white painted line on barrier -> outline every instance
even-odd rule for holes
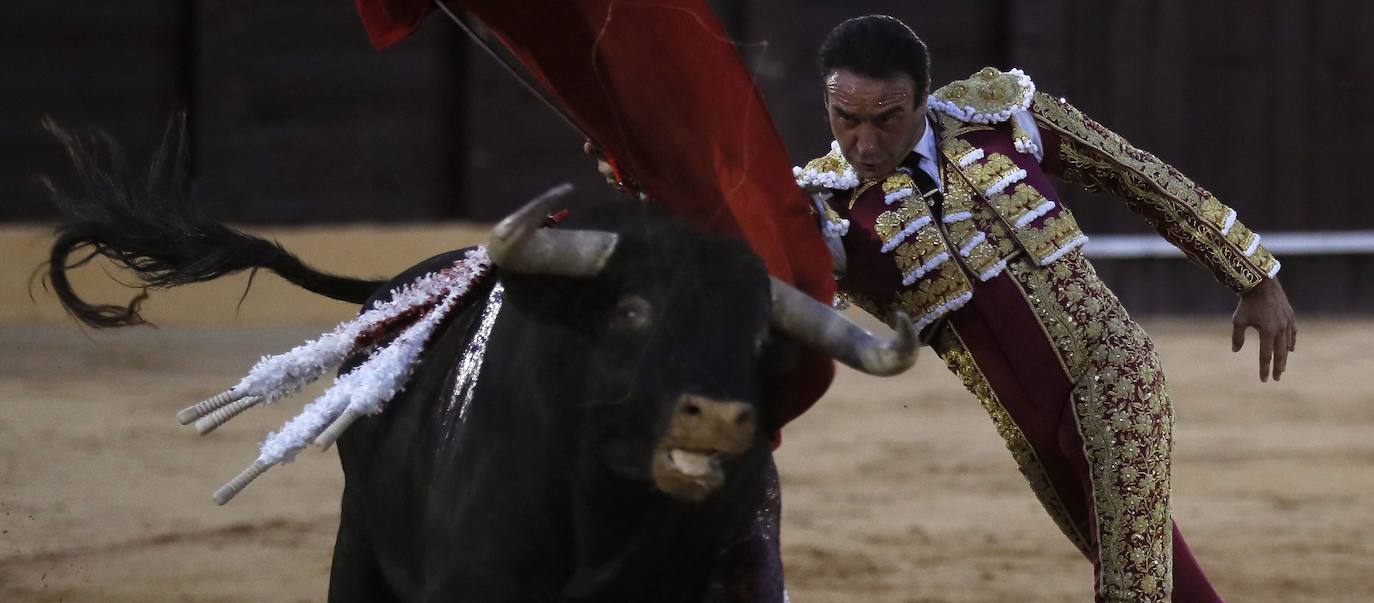
[[[1355,255],[1374,254],[1374,231],[1301,231],[1297,232],[1261,233],[1261,244],[1276,256],[1309,255]],[[1157,235],[1091,235],[1083,251],[1088,257],[1109,259],[1182,257],[1183,253]]]

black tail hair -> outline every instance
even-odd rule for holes
[[[268,268],[297,286],[334,299],[361,304],[385,282],[350,278],[316,271],[274,242],[231,229],[211,217],[189,199],[189,152],[184,111],[170,118],[162,142],[152,160],[143,190],[137,190],[130,181],[122,148],[104,132],[92,131],[83,136],[70,134],[46,116],[42,125],[66,147],[81,185],[80,194],[68,196],[43,176],[38,179],[63,214],[49,258],[47,275],[60,302],[77,319],[96,328],[128,326],[146,323],[138,310],[149,288],[165,288],[206,281],[248,269]],[[66,272],[88,262],[99,254],[134,272],[143,282],[142,291],[124,306],[89,303],[78,296],[72,288]],[[88,248],[88,252],[74,259],[72,255]]]

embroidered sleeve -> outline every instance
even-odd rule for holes
[[[1064,100],[1037,92],[1032,107],[1036,121],[1049,135],[1044,142],[1056,148],[1045,149],[1047,156],[1044,164],[1048,172],[1093,191],[1102,191],[1121,196],[1167,240],[1233,290],[1241,294],[1277,274],[1281,265],[1259,242],[1261,238],[1236,220],[1236,213],[1178,171],[1149,153],[1136,148],[1120,136],[1097,123]]]

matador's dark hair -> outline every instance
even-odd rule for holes
[[[866,77],[885,79],[901,74],[909,75],[915,84],[918,99],[928,94],[930,85],[930,58],[926,45],[905,23],[888,15],[869,15],[849,19],[835,26],[822,42],[818,55],[818,62],[822,79],[835,69],[844,69]]]

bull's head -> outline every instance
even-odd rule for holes
[[[798,345],[811,346],[860,371],[880,375],[897,374],[913,364],[917,335],[905,316],[895,319],[896,338],[873,336],[826,305],[767,275],[761,262],[742,241],[686,228],[647,206],[625,204],[576,212],[560,229],[539,227],[560,194],[557,188],[501,222],[492,232],[488,251],[507,285],[508,304],[524,304],[556,328],[566,330],[581,349],[560,352],[574,355],[586,373],[567,377],[566,386],[584,406],[581,447],[620,475],[652,481],[658,490],[680,500],[703,501],[725,484],[732,460],[752,450],[764,450],[770,419],[760,401],[776,391],[797,358]]]

